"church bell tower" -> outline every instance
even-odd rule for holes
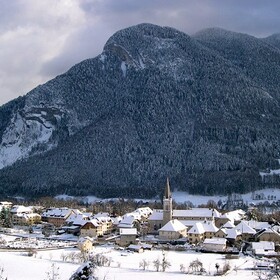
[[[172,198],[170,188],[169,180],[167,177],[167,180],[164,193],[163,200],[163,225],[164,225],[170,221],[171,219],[172,221]]]

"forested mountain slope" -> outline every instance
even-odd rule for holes
[[[147,24],[141,24],[117,32],[107,42],[102,53],[95,58],[86,60],[74,66],[64,74],[36,88],[23,97],[12,101],[0,108],[0,190],[1,194],[42,195],[65,193],[78,195],[93,194],[105,197],[125,196],[136,197],[151,197],[161,192],[166,176],[170,178],[172,187],[193,192],[207,194],[245,191],[261,187],[265,184],[280,187],[279,176],[271,176],[263,182],[258,172],[268,168],[279,169],[280,134],[280,50],[267,39],[261,39],[220,29],[207,29],[191,37],[175,29]]]

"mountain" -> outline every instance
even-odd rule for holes
[[[216,194],[253,190],[265,186],[280,187],[279,175],[265,176],[265,181],[260,175],[261,170],[279,168],[280,150],[280,50],[273,44],[265,40],[216,28],[204,30],[191,37],[175,29],[148,24],[141,24],[118,31],[107,42],[102,53],[97,57],[83,61],[49,82],[36,88],[24,96],[5,104],[0,109],[0,194],[33,196],[52,195],[64,193],[75,195],[96,195],[102,197],[151,197],[160,193],[168,175],[172,187],[193,193]]]

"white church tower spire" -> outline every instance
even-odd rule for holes
[[[164,192],[163,203],[163,225],[164,225],[170,221],[171,219],[172,221],[172,198],[170,189],[169,178],[167,178],[167,180]]]

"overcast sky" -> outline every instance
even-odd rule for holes
[[[219,27],[234,31],[250,34],[260,38],[276,33],[280,33],[280,0],[274,0],[144,0],[0,0],[0,105],[20,95],[24,95],[33,88],[62,73],[81,60],[95,56],[102,52],[103,45],[112,34],[118,30],[136,24],[146,22],[157,24],[163,26],[172,26],[190,35],[202,29],[210,27]]]

